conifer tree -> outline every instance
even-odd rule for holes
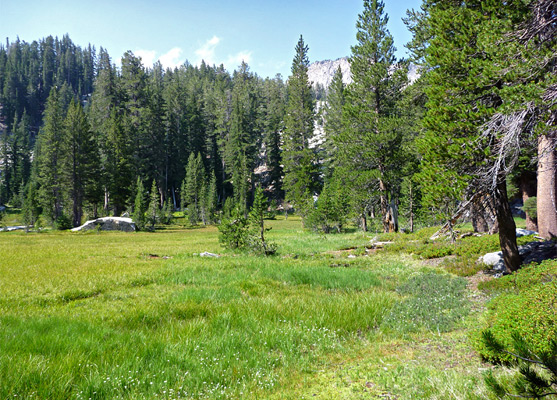
[[[296,53],[292,65],[292,74],[288,81],[288,102],[285,120],[283,156],[284,174],[284,186],[286,200],[290,202],[305,216],[317,185],[317,165],[315,152],[309,146],[310,140],[313,136],[314,124],[314,105],[312,97],[311,85],[308,79],[308,72],[309,60],[307,54],[309,49],[301,35],[295,49]]]
[[[142,181],[138,176],[137,181],[137,185],[136,193],[132,218],[138,230],[144,230],[146,226],[146,214],[147,208],[146,193]]]
[[[72,220],[73,226],[80,226],[83,213],[83,204],[86,199],[95,204],[99,202],[99,192],[96,188],[96,180],[98,176],[99,168],[98,169],[99,159],[97,148],[86,116],[81,105],[76,102],[72,102],[69,108],[65,121],[65,135],[68,142],[68,152],[65,154],[62,166],[63,170],[62,172],[70,200]]]
[[[387,28],[388,17],[384,12],[384,3],[379,0],[364,0],[364,11],[359,16],[357,23],[357,45],[353,46],[350,61],[353,82],[347,89],[345,112],[346,129],[338,138],[341,158],[345,168],[354,170],[352,177],[352,184],[361,188],[371,188],[379,193],[382,222],[384,231],[394,231],[398,229],[396,217],[397,200],[396,185],[402,157],[401,150],[402,132],[398,118],[397,104],[401,97],[402,88],[406,82],[406,68],[396,61],[393,39]]]
[[[516,241],[515,226],[508,200],[506,179],[508,170],[504,165],[511,167],[515,163],[511,159],[519,147],[514,145],[509,153],[504,147],[502,132],[505,128],[504,115],[513,113],[513,109],[520,95],[510,82],[522,73],[520,66],[512,67],[507,62],[514,59],[520,47],[508,40],[501,41],[502,37],[509,34],[513,23],[522,19],[527,8],[526,4],[498,4],[469,0],[462,3],[431,2],[426,10],[422,32],[427,31],[429,44],[425,52],[425,60],[428,67],[426,94],[428,98],[427,112],[423,121],[425,132],[418,145],[423,157],[420,178],[428,190],[422,192],[424,203],[449,216],[458,202],[479,196],[491,198],[499,227],[499,238],[505,264],[509,272],[519,269],[521,262]],[[531,79],[528,73],[518,80]],[[531,87],[521,93],[532,93]]]
[[[159,194],[156,182],[153,178],[153,180],[150,192],[150,199],[147,212],[147,222],[150,230],[154,230],[157,220],[159,213],[159,208],[160,201]]]
[[[62,175],[63,158],[67,148],[67,142],[65,134],[63,110],[60,101],[58,91],[53,87],[48,98],[47,105],[45,110],[44,125],[39,134],[36,152],[36,161],[39,167],[38,171],[39,197],[43,212],[50,221],[53,222],[63,215],[63,195],[65,187]]]
[[[205,177],[204,168],[202,163],[201,154],[197,152],[197,157],[191,152],[186,169],[185,187],[186,199],[188,207],[188,216],[191,224],[198,224],[200,217],[200,209],[201,203],[204,193],[204,185]]]
[[[324,157],[323,164],[325,171],[325,176],[327,179],[332,176],[338,157],[337,151],[338,137],[344,129],[343,120],[343,111],[346,100],[345,89],[342,72],[339,66],[334,75],[328,90],[327,100],[325,108],[325,122],[324,126],[325,136],[325,140],[323,145],[324,149]]]
[[[269,171],[269,175],[271,188],[276,198],[283,198],[282,183],[282,178],[283,174],[282,167],[281,140],[281,133],[284,128],[284,124],[286,101],[286,88],[280,75],[276,75],[275,79],[267,79],[264,84],[265,112],[264,118],[263,139],[265,150],[266,164]]]

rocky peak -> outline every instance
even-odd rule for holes
[[[320,87],[326,90],[329,86],[337,69],[340,66],[343,76],[343,82],[346,84],[352,83],[352,79],[350,71],[350,65],[348,57],[345,57],[334,60],[329,60],[317,61],[310,64],[308,70],[308,76],[309,80],[313,85],[315,89]],[[408,73],[408,78],[411,85],[419,76],[418,66],[410,63]]]
[[[335,60],[329,60],[317,61],[310,64],[308,70],[308,76],[309,80],[316,88],[317,84],[325,89],[328,88],[338,67],[340,66],[343,76],[343,81],[346,85],[352,82],[350,71],[350,65],[347,57],[343,57]]]

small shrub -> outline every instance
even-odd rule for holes
[[[241,249],[246,248],[249,238],[249,221],[238,208],[233,208],[229,212],[229,216],[224,216],[221,223],[218,228],[220,233],[219,240],[223,245],[231,249]]]
[[[67,230],[72,228],[73,227],[72,223],[71,218],[64,214],[62,214],[55,220],[54,224],[54,228],[58,230]]]
[[[487,327],[493,334],[496,340],[508,347],[513,345],[513,335],[519,335],[530,344],[532,351],[538,353],[550,351],[550,341],[557,337],[557,279],[522,290],[518,288],[523,285],[514,287],[519,291],[512,293],[504,293],[495,298],[489,305],[489,310],[487,320]],[[480,354],[483,358],[492,362],[507,362],[512,359],[509,355],[497,353],[485,345],[477,333],[474,339]]]
[[[394,307],[383,323],[385,327],[402,332],[417,332],[423,329],[442,332],[450,331],[461,318],[468,313],[468,304],[464,292],[467,282],[464,278],[457,278],[444,274],[426,273],[411,278],[397,289],[397,293],[407,297]]]

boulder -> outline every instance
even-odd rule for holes
[[[502,263],[502,253],[503,252],[499,251],[498,252],[488,253],[484,255],[484,256],[480,258],[481,262],[482,262],[487,265],[493,266],[495,265],[501,261]]]
[[[538,232],[533,231],[525,229],[519,228],[517,228],[516,231],[516,235],[517,239],[519,237],[533,235],[538,235]]]
[[[534,262],[540,263],[545,260],[557,258],[557,248],[555,242],[551,241],[537,242],[531,242],[519,247],[519,253],[521,257],[523,264],[528,264]]]
[[[0,228],[0,232],[3,231],[7,231],[7,232],[19,230],[23,230],[29,227],[26,226],[6,226],[8,227]]]
[[[200,254],[200,257],[217,257],[215,258],[221,257],[217,254],[216,254],[208,252],[204,252]]]
[[[80,231],[96,230],[109,231],[115,231],[134,232],[136,229],[135,224],[131,218],[117,217],[106,217],[88,221],[83,225],[72,229],[73,232]]]

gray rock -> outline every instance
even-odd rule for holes
[[[115,217],[106,217],[88,221],[83,225],[72,229],[73,232],[80,231],[96,230],[109,231],[115,231],[134,232],[136,229],[135,224],[131,218]]]
[[[7,232],[19,230],[23,230],[27,228],[26,226],[6,226],[8,227],[0,228],[0,232],[3,231],[7,231]]]
[[[481,257],[481,262],[485,263],[484,264],[492,266],[498,264],[496,263],[502,262],[502,252],[500,251],[498,252],[488,253]]]
[[[221,257],[217,254],[216,254],[208,252],[204,252],[199,254],[201,258],[202,257],[217,257],[215,258]]]
[[[537,242],[531,242],[519,247],[519,253],[522,259],[522,264],[528,264],[534,262],[540,263],[545,260],[557,258],[557,248],[555,242],[551,241]]]
[[[537,232],[520,228],[517,228],[516,231],[516,235],[517,239],[519,237],[532,235],[536,235],[539,233]]]

